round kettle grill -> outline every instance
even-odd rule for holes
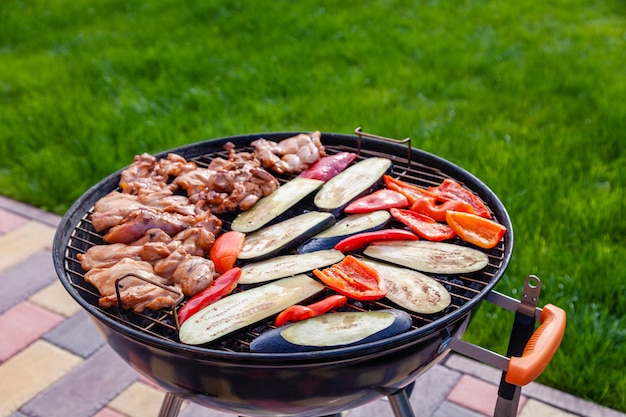
[[[98,291],[86,282],[77,256],[93,246],[103,244],[102,235],[94,230],[89,218],[95,203],[106,194],[119,188],[120,170],[108,176],[88,190],[72,205],[59,224],[53,246],[53,261],[59,278],[68,292],[89,314],[98,329],[115,352],[140,373],[164,389],[166,393],[159,417],[175,417],[184,399],[219,411],[248,416],[339,416],[346,411],[386,396],[396,417],[414,415],[408,400],[413,381],[450,353],[455,351],[503,370],[496,415],[515,415],[520,387],[534,380],[544,369],[557,349],[564,332],[565,314],[556,306],[537,307],[540,284],[538,277],[527,277],[521,301],[494,291],[494,287],[503,275],[511,258],[513,246],[513,231],[507,211],[496,195],[476,177],[449,161],[412,147],[409,139],[398,141],[362,132],[359,127],[353,135],[322,133],[322,141],[328,155],[345,151],[358,153],[357,160],[372,157],[385,157],[392,161],[392,175],[412,184],[423,187],[435,186],[446,178],[455,179],[480,197],[492,212],[493,218],[508,228],[505,236],[496,247],[485,251],[489,258],[489,265],[477,273],[433,277],[445,284],[452,296],[452,304],[441,313],[426,315],[411,313],[413,324],[410,330],[402,334],[374,342],[311,352],[266,354],[249,352],[250,341],[273,326],[272,318],[204,346],[192,346],[181,343],[177,335],[176,306],[170,311],[137,313],[119,308],[105,309],[98,306]],[[481,302],[489,301],[516,313],[507,355],[503,356],[460,340]],[[203,167],[216,157],[228,158],[223,146],[230,142],[239,150],[249,151],[251,142],[261,137],[276,142],[295,135],[300,132],[282,132],[235,136],[190,144],[155,155],[159,159],[173,152]],[[349,309],[370,310],[396,306],[383,299],[375,302],[348,304]],[[292,179],[287,175],[277,175],[281,184]],[[228,228],[233,217],[224,216],[224,227]],[[460,240],[455,239],[454,244],[467,245]],[[542,324],[535,330],[536,320]]]

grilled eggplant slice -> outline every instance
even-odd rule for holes
[[[281,251],[296,246],[303,241],[318,233],[322,230],[334,224],[335,218],[329,213],[313,211],[307,212],[275,224],[271,225],[255,231],[246,236],[243,246],[239,254],[238,259],[251,261],[256,260],[262,260],[275,255]]]
[[[272,221],[313,192],[322,186],[325,182],[317,179],[296,177],[278,188],[268,195],[262,198],[248,210],[241,213],[233,220],[231,227],[232,230],[248,233],[259,229]]]
[[[329,250],[323,250],[305,254],[285,255],[246,265],[241,268],[242,272],[239,281],[240,284],[256,284],[311,271],[315,269],[320,268],[340,262],[344,257],[342,252],[331,249]]]
[[[416,313],[425,314],[433,314],[442,311],[451,304],[451,296],[444,286],[434,279],[414,270],[403,268],[369,260],[362,261],[377,271],[387,290],[386,298],[400,306]]]
[[[411,317],[405,312],[394,308],[374,311],[358,312],[341,312],[325,314],[274,329],[264,333],[253,341],[250,346],[250,352],[283,353],[304,352],[350,346],[384,339],[407,331],[410,327],[412,322]]]
[[[323,290],[324,286],[306,275],[299,275],[292,277],[286,278],[251,289],[230,295],[211,304],[190,317],[180,326],[179,337],[181,342],[192,345],[199,345],[211,342],[233,332],[258,322],[278,313],[288,307],[306,300]]]
[[[370,190],[382,177],[391,167],[391,161],[386,158],[374,157],[363,160],[352,165],[325,183],[315,196],[314,203],[320,210],[332,212],[336,214],[355,198],[359,197]]]
[[[331,227],[314,236],[303,244],[297,249],[298,253],[305,253],[322,250],[332,249],[341,240],[350,235],[363,232],[378,230],[384,228],[391,218],[390,213],[386,209],[369,213],[350,215],[339,221]]]
[[[397,241],[374,242],[365,249],[364,254],[369,257],[392,263],[423,272],[446,274],[455,274],[476,272],[488,265],[488,256],[481,251],[463,246],[448,243],[419,240],[415,241]]]

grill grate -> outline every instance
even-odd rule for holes
[[[163,311],[138,313],[117,308],[103,309],[98,306],[99,295],[96,289],[84,280],[84,272],[76,255],[86,252],[93,245],[105,244],[101,235],[95,231],[89,218],[92,208],[80,220],[72,232],[65,250],[64,265],[70,283],[84,300],[111,319],[158,338],[174,342],[179,342],[176,322],[173,311]],[[505,242],[501,241],[495,248],[486,251],[489,258],[489,265],[479,272],[450,276],[426,274],[442,283],[451,294],[452,304],[441,313],[430,315],[422,315],[409,312],[413,320],[413,328],[417,329],[433,322],[457,310],[485,290],[505,265]],[[357,160],[373,157],[383,157],[393,160],[392,175],[410,183],[423,187],[436,186],[448,176],[439,169],[420,161],[374,149],[365,149],[359,145],[359,154]],[[249,351],[249,343],[269,328],[273,328],[272,320],[268,320],[251,328],[245,329],[225,339],[207,345],[206,349],[243,352]],[[340,310],[362,311],[389,308],[401,308],[385,299],[374,302],[351,302]],[[220,157],[227,158],[227,153],[220,149],[209,151],[205,154],[186,158],[205,168],[213,158]],[[355,152],[355,147],[341,144],[325,145],[328,155],[340,152]],[[224,228],[229,229],[231,218],[223,216]],[[283,183],[294,177],[277,175],[278,180]],[[237,147],[238,151],[253,151],[248,147]],[[461,245],[467,244],[456,238],[454,243]],[[281,217],[294,215],[294,211],[289,211]],[[302,205],[297,209],[302,211]]]

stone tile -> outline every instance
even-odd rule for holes
[[[502,372],[500,370],[475,360],[463,356],[458,354],[450,354],[445,361],[445,366],[458,371],[464,374],[476,376],[477,378],[493,383],[491,384],[499,385]]]
[[[84,358],[88,357],[106,343],[104,339],[97,330],[94,324],[91,320],[87,312],[81,311],[63,322],[45,335],[44,339],[61,347],[75,354]]]
[[[81,306],[71,296],[60,281],[58,279],[52,283],[31,296],[30,300],[40,305],[65,317],[69,317],[82,310]]]
[[[107,346],[103,347],[68,374],[32,401],[25,405],[21,410],[31,417],[90,417],[101,410],[117,395],[125,389],[138,378],[138,374],[111,349]]]
[[[0,408],[0,417],[9,416],[51,384],[58,380],[81,362],[80,358],[51,344],[44,341],[38,340],[0,366]]]
[[[194,403],[183,403],[183,407],[182,407],[178,417],[234,417],[234,414],[229,413],[225,413],[204,407]],[[373,415],[369,417],[382,417],[380,416]],[[353,415],[348,415],[350,417]]]
[[[3,341],[0,345],[0,361],[5,361],[61,322],[63,318],[56,314],[44,309],[33,303],[26,301],[15,306],[0,315],[0,332]]]
[[[20,227],[28,221],[29,219],[4,209],[0,208],[0,234],[4,234],[13,230]]]
[[[0,253],[3,255],[0,258],[0,271],[3,271],[25,261],[34,254],[43,249],[51,247],[56,228],[49,226],[34,220],[30,220],[20,227],[0,236]]]
[[[18,412],[11,414],[11,416],[9,417],[29,417],[24,414],[23,414],[18,411]]]
[[[526,403],[518,415],[520,417],[573,417],[577,415],[572,414],[538,401],[531,399],[526,402]]]
[[[92,416],[94,417],[127,417],[107,407],[101,410],[97,413]]]
[[[134,417],[155,416],[159,414],[161,406],[165,393],[161,390],[141,382],[135,382],[110,402],[108,407],[128,417]]]
[[[444,401],[440,406],[432,417],[483,417],[483,415],[474,412],[450,402]]]
[[[0,272],[0,313],[24,300],[45,286],[58,279],[55,272],[50,251],[43,250],[34,254],[25,262],[18,264],[11,268],[4,271]]]
[[[411,404],[417,415],[421,415],[428,416],[432,415],[439,406],[458,383],[461,376],[460,373],[449,369],[441,365],[436,365],[416,380],[414,389],[410,399]]]
[[[27,218],[34,219],[51,226],[55,228],[57,227],[61,219],[61,217],[55,214],[44,211],[37,208],[3,196],[0,196],[0,208],[5,209],[8,211],[15,213]]]
[[[463,375],[455,387],[448,396],[447,400],[460,406],[483,415],[489,416],[493,415],[498,396],[498,386],[484,381],[468,375]],[[519,402],[518,411],[524,404],[526,398],[522,395]]]
[[[536,383],[531,383],[523,388],[522,393],[530,398],[553,406],[576,415],[588,417],[626,417],[626,413],[622,413],[617,411],[582,399],[547,386]]]

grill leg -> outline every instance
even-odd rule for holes
[[[166,393],[163,401],[161,407],[158,417],[177,417],[181,407],[183,399],[170,393]]]
[[[409,397],[407,393],[405,389],[400,390],[393,393],[387,397],[391,406],[393,413],[395,417],[414,417],[413,411],[409,401]]]

